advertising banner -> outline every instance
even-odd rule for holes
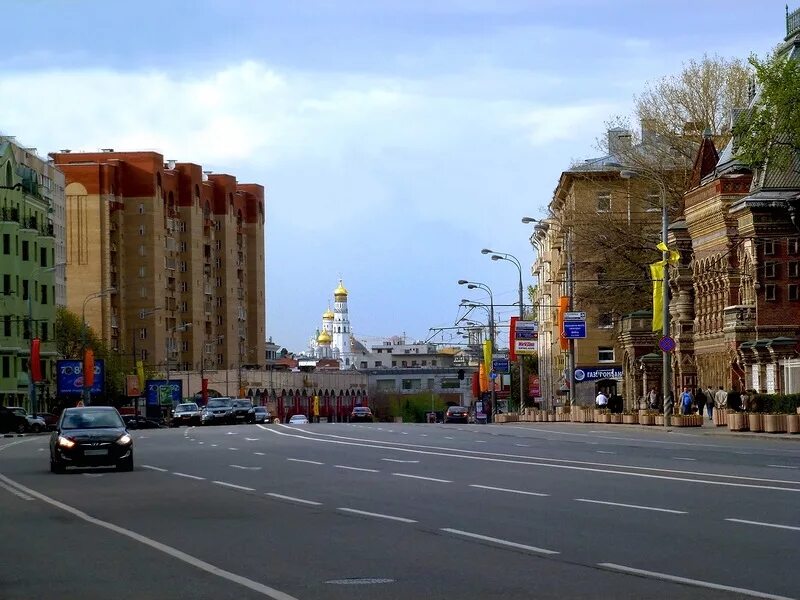
[[[575,379],[577,382],[586,381],[594,381],[604,379],[616,379],[618,380],[622,378],[622,366],[610,365],[609,366],[587,367],[580,367],[575,369]]]
[[[83,361],[70,359],[68,360],[58,360],[56,364],[57,375],[56,380],[58,394],[81,394],[83,391],[84,380],[83,375]],[[94,378],[90,391],[94,394],[102,393],[104,384],[104,362],[101,358],[94,361]]]
[[[528,380],[528,392],[529,396],[534,397],[541,397],[540,380],[539,375],[531,375]]]
[[[132,374],[134,375],[126,375],[126,395],[129,397],[139,397],[141,394],[141,390],[139,386],[139,380],[138,375]]]
[[[518,320],[515,325],[514,340],[515,353],[525,355],[535,354],[538,349],[538,322],[534,321],[520,321]]]
[[[145,391],[146,403],[149,406],[156,406],[161,405],[170,406],[181,402],[183,397],[182,388],[183,381],[179,380],[170,380],[169,387],[166,380],[158,379],[146,379]]]

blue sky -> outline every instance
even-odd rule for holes
[[[597,154],[596,144],[609,117],[631,113],[633,96],[648,82],[680,70],[682,62],[706,53],[740,57],[768,52],[785,35],[784,0],[741,1],[442,0],[301,0],[293,1],[219,0],[110,2],[90,0],[4,0],[4,52],[0,57],[0,130],[45,153],[62,148],[135,150],[154,149],[171,159],[193,162],[267,186],[267,333],[288,348],[300,351],[317,327],[341,274],[350,292],[350,312],[355,336],[369,340],[398,334],[425,340],[431,327],[453,325],[461,297],[482,298],[455,284],[461,277],[490,284],[499,305],[516,301],[516,269],[479,254],[483,246],[515,254],[526,266],[534,259],[522,215],[541,216],[561,172],[572,160]],[[515,309],[498,310],[505,318]]]

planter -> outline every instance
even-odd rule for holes
[[[622,414],[622,424],[637,424],[640,418],[638,414]]]
[[[615,424],[620,424],[623,422],[623,418],[622,420],[623,415],[614,413],[609,415],[610,417],[610,423]]]
[[[714,409],[712,413],[713,423],[717,426],[726,426],[728,423],[728,411],[725,409]]]
[[[747,417],[749,430],[752,432],[764,432],[764,422],[763,415],[759,413],[751,413],[747,415]]]
[[[677,427],[695,427],[702,426],[702,415],[672,415],[670,421],[670,425]]]
[[[785,433],[787,430],[787,415],[781,414],[764,414],[763,419],[764,431],[768,433]]]
[[[660,414],[655,416],[655,425],[658,426],[664,426],[665,422],[665,416]]]
[[[555,422],[556,420],[556,415],[552,413],[551,413],[549,414],[548,415],[548,422]]]
[[[800,433],[800,415],[796,414],[790,414],[786,416],[787,428],[787,432],[791,434],[796,434]]]
[[[600,423],[609,422],[601,419],[605,419],[605,415],[608,415],[608,409],[602,409],[594,408],[594,421]]]
[[[649,414],[645,412],[645,414],[641,414],[638,419],[640,425],[651,426],[655,425],[656,415],[652,414]]]
[[[727,420],[728,426],[731,431],[743,431],[748,429],[749,422],[746,414],[734,412],[727,413]]]
[[[611,415],[608,413],[603,413],[601,414],[595,414],[595,421],[596,423],[600,423],[609,424],[611,421]]]

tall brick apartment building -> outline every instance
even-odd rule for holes
[[[157,152],[116,152],[110,150],[97,153],[58,152],[51,155],[66,177],[67,263],[68,287],[67,306],[78,314],[85,310],[86,320],[114,350],[139,359],[163,372],[169,359],[170,369],[189,371],[241,368],[265,363],[264,187],[258,184],[239,184],[233,175],[204,173],[200,165],[167,161]],[[115,291],[95,299],[91,296],[110,287]],[[189,395],[199,390],[185,390]]]

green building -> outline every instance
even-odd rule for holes
[[[35,165],[42,162],[32,151],[15,144],[13,138],[0,138],[0,293],[0,404],[8,406],[23,406],[30,411],[47,409],[49,399],[55,395],[55,370],[56,350],[54,329],[56,302],[56,243],[52,214],[54,210],[50,196],[53,179],[24,162]],[[29,362],[32,337],[40,339],[40,361],[42,381],[36,386],[37,404],[32,406],[29,390]]]

